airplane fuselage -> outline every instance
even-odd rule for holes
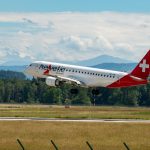
[[[87,67],[72,65],[58,63],[42,61],[38,61],[33,63],[29,65],[25,71],[26,73],[31,75],[35,77],[44,78],[46,79],[46,84],[50,86],[57,86],[64,82],[74,84],[85,87],[101,87],[116,88],[127,87],[132,86],[143,85],[148,83],[147,79],[150,73],[150,49],[147,53],[134,69],[129,73],[124,72],[116,71]]]
[[[116,81],[117,81],[124,76],[128,74],[124,72],[113,71],[111,70],[100,69],[88,67],[84,67],[72,65],[63,64],[50,62],[39,61],[37,62],[33,62],[35,63],[31,64],[30,68],[27,72],[35,77],[44,78],[51,76],[55,77],[59,76],[60,77],[65,77],[78,80],[82,82],[84,87],[105,87]]]

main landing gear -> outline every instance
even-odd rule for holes
[[[70,93],[73,94],[78,94],[79,93],[78,89],[72,88],[74,89],[70,89]]]
[[[101,92],[97,89],[92,89],[92,95],[95,96],[99,95],[100,93]]]
[[[92,91],[91,92],[93,96],[95,96],[99,95],[100,91],[97,89],[92,89]],[[72,88],[71,90],[70,88],[70,93],[73,94],[78,94],[79,92],[80,91],[76,88]]]

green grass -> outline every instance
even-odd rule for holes
[[[88,141],[93,145],[94,150],[125,150],[125,147],[123,146],[123,142],[126,142],[131,149],[132,150],[150,150],[150,141],[149,143],[150,136],[149,132],[150,130],[150,124],[146,123],[109,123],[105,123],[71,122],[50,122],[28,121],[0,121],[0,149],[5,150],[17,150],[21,149],[17,143],[15,139],[20,139],[25,147],[26,150],[45,150],[54,149],[50,141],[51,139],[56,143],[60,150],[87,150],[89,149],[85,142]]]
[[[1,104],[0,107],[0,117],[36,117],[55,118],[70,118],[74,119],[78,118],[97,119],[144,119],[149,120],[150,118],[150,108],[138,107],[113,107],[95,106],[97,107],[89,106],[71,106],[70,108],[66,108],[63,106],[40,105],[5,105]]]
[[[132,150],[150,150],[150,141],[149,143],[150,135],[149,133],[150,129],[150,123],[113,123],[107,122],[103,123],[81,122],[63,122],[29,121],[0,121],[0,149],[5,150],[19,150],[20,148],[15,139],[20,139],[24,145],[26,150],[43,150],[54,149],[50,142],[51,138],[58,146],[60,150],[84,150],[89,149],[85,142],[88,141],[93,145],[94,150],[126,150],[122,142],[126,142]],[[79,106],[67,108],[63,106],[36,105],[3,105],[3,103],[0,107],[0,117],[35,117],[58,118],[85,118],[94,119],[98,118],[113,119],[125,119],[123,118],[132,119],[150,119],[150,108],[133,107],[105,107]]]

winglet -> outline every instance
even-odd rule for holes
[[[130,74],[133,76],[143,79],[147,79],[150,73],[150,49],[147,53],[135,68]]]

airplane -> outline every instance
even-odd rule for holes
[[[44,78],[47,85],[53,87],[57,87],[61,86],[65,83],[70,83],[70,84],[88,88],[92,88],[92,94],[97,94],[99,93],[97,88],[99,87],[114,88],[121,88],[135,86],[144,85],[148,83],[148,77],[150,73],[150,49],[147,53],[134,69],[129,73],[125,72],[109,70],[93,68],[91,67],[87,67],[72,65],[58,63],[42,61],[37,61],[32,63],[25,69],[25,73],[26,73],[33,76],[37,78]],[[78,92],[77,88],[72,88],[70,93],[78,93]]]

